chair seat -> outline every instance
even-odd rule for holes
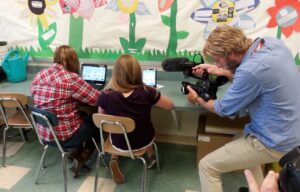
[[[131,156],[129,152],[121,152],[115,149],[112,145],[110,141],[110,138],[106,139],[104,146],[105,146],[104,148],[105,152],[116,155],[126,156],[130,157]],[[133,151],[133,155],[136,157],[138,157],[142,156],[147,152],[147,148],[143,149],[142,149],[135,151]]]
[[[28,121],[20,110],[17,111],[17,112],[10,117],[8,119],[8,123],[11,127],[12,126],[23,128],[32,128],[32,125]],[[25,113],[29,116],[30,112],[28,109],[24,109]]]

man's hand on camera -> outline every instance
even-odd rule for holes
[[[188,84],[187,88],[189,92],[187,96],[187,100],[188,99],[190,103],[194,104],[199,105],[198,100],[197,102],[198,98],[200,98],[195,90],[193,90]]]
[[[208,73],[212,75],[218,75],[219,73],[219,69],[216,65],[208,64],[202,64],[198,65],[194,67],[193,68],[193,74],[198,76],[202,76],[202,75],[205,69],[206,70],[207,70]]]
[[[194,90],[189,86],[187,86],[187,88],[189,92],[187,96],[187,98],[191,104],[192,103],[198,105],[200,105],[208,110],[212,112],[216,112],[214,110],[214,100],[205,101],[204,99],[197,94],[195,90]]]
[[[196,76],[197,76],[201,77],[205,69],[211,75],[221,76],[225,76],[231,80],[232,80],[233,76],[233,74],[228,70],[221,68],[216,65],[208,64],[201,64],[194,67],[192,73]]]

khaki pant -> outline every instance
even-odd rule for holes
[[[201,192],[223,192],[222,187],[221,174],[224,173],[237,170],[250,169],[253,173],[259,185],[261,185],[264,178],[261,166],[266,163],[277,162],[285,154],[266,148],[256,137],[250,136],[242,136],[236,139],[204,157],[199,163],[199,173],[201,188]]]

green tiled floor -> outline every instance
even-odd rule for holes
[[[161,173],[157,174],[155,169],[149,170],[147,176],[147,192],[173,192],[200,191],[199,187],[198,174],[196,164],[196,146],[191,146],[179,145],[162,143],[158,143],[159,154],[161,163]],[[28,168],[30,169],[22,178],[18,183],[8,190],[0,188],[0,191],[25,192],[41,192],[63,191],[63,180],[60,157],[60,153],[55,148],[51,148],[47,156],[47,162],[48,166],[46,170],[42,170],[39,181],[39,185],[34,185],[34,179],[40,157],[42,152],[42,148],[39,144],[33,131],[29,132],[29,138],[30,142],[22,147],[15,156],[7,158],[6,164],[8,165]],[[142,165],[139,160],[133,160],[126,158],[120,158],[120,167],[126,178],[126,183],[122,185],[118,185],[114,188],[113,192],[127,192],[140,191],[141,183],[141,175]],[[246,185],[244,177],[241,172],[224,174],[223,179],[224,192],[233,192],[238,191],[238,187]],[[68,163],[68,189],[72,192],[77,191],[87,178],[89,176],[94,178],[95,172],[95,159],[88,163],[93,170],[89,172],[83,172],[79,178],[75,179],[72,178],[72,173],[69,169],[72,165]],[[103,178],[111,179],[110,173],[102,164],[100,167],[100,177]],[[90,185],[91,188],[83,191],[90,191],[94,187]],[[1,180],[8,178],[4,178],[0,175]]]

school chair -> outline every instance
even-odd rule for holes
[[[139,159],[143,163],[142,186],[141,191],[143,192],[145,191],[147,171],[147,165],[146,161],[143,157],[146,153],[148,149],[143,149],[136,151],[132,151],[129,139],[127,134],[131,132],[135,129],[135,123],[133,119],[126,117],[116,116],[104,114],[95,113],[93,116],[93,123],[100,129],[101,147],[101,151],[99,149],[96,164],[96,174],[95,179],[94,192],[97,192],[98,176],[99,166],[100,162],[100,158],[104,156],[106,152],[111,155],[116,155],[120,156],[129,157],[134,160]],[[119,134],[123,134],[125,138],[128,149],[128,152],[121,152],[113,148],[109,137],[104,141],[103,131],[110,133]],[[158,155],[157,145],[153,141],[153,148],[154,146],[155,153],[157,160],[156,168],[158,173],[160,172],[159,160]]]
[[[67,148],[67,149],[62,147],[53,128],[55,126],[59,124],[58,119],[54,113],[45,110],[30,106],[31,114],[32,121],[34,125],[34,128],[38,137],[38,139],[44,150],[43,151],[42,156],[39,163],[38,169],[36,173],[35,180],[35,184],[38,184],[38,181],[41,169],[45,169],[45,158],[48,147],[54,147],[58,149],[59,149],[60,153],[61,153],[63,169],[64,183],[64,191],[67,192],[67,181],[66,162],[67,158],[70,153],[76,149],[72,148]],[[39,124],[46,128],[48,128],[51,132],[54,138],[55,142],[56,145],[52,145],[44,142],[41,135],[39,133],[37,128],[37,124]]]
[[[33,125],[31,121],[29,116],[30,112],[28,108],[28,98],[26,95],[19,93],[0,93],[0,109],[1,117],[4,122],[3,139],[3,148],[2,167],[5,167],[6,153],[6,133],[9,129],[14,128],[18,128],[25,144],[26,141],[26,137],[24,129],[32,129]]]

